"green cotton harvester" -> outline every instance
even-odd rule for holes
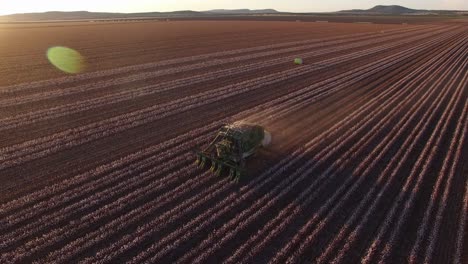
[[[295,58],[294,61],[295,64],[298,65],[302,65],[303,63],[303,59],[301,58]]]
[[[196,164],[201,168],[203,168],[208,165],[211,165],[210,170],[218,176],[222,174],[224,170],[229,171],[229,177],[237,182],[238,182],[243,174],[245,174],[245,168],[246,158],[256,153],[259,148],[268,146],[271,142],[271,134],[261,126],[240,121],[232,124],[222,126],[219,130],[215,138],[204,150],[196,152],[197,158]]]

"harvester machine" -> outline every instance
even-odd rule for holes
[[[232,124],[222,126],[219,130],[214,140],[203,150],[196,152],[197,158],[196,164],[201,168],[209,166],[212,172],[219,176],[225,171],[229,171],[229,177],[237,182],[238,182],[243,174],[245,174],[245,168],[246,158],[256,153],[259,148],[268,146],[271,141],[271,134],[261,126],[243,122],[236,122]]]

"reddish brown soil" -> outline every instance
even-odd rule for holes
[[[281,22],[215,21],[192,21],[152,22],[90,23],[76,23],[4,24],[0,24],[0,36],[3,40],[0,44],[0,85],[7,85],[64,76],[50,64],[46,57],[47,49],[54,46],[66,46],[78,50],[88,61],[88,71],[94,71],[124,66],[194,55],[277,43],[328,37],[363,32],[372,32],[405,27],[401,25],[371,25],[349,24],[331,24],[324,26],[318,23],[300,23],[296,24]]]
[[[53,24],[0,26],[0,34],[35,39],[50,34],[36,42],[22,41],[28,53],[16,46],[0,68],[5,72],[0,94],[0,263],[85,261],[111,263],[128,261],[158,263],[210,263],[215,262],[242,263],[329,262],[335,259],[339,263],[371,262],[402,263],[406,261],[439,263],[465,260],[466,238],[463,227],[466,192],[467,67],[466,60],[468,33],[464,24],[414,25],[335,24],[334,23],[232,22],[152,22],[112,24]],[[194,166],[192,150],[207,144],[221,124],[242,119],[264,125],[273,135],[273,144],[247,161],[248,172],[237,185],[225,177],[217,177]],[[90,72],[75,76],[60,76],[41,55],[45,48],[54,44],[55,39],[64,40],[60,45],[76,46],[88,59]],[[7,65],[14,62],[28,69],[29,74],[14,72]],[[291,62],[296,57],[304,57],[305,64],[299,67]]]

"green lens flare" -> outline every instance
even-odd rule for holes
[[[47,53],[47,57],[51,64],[60,70],[67,73],[71,74],[75,74],[84,71],[85,67],[85,60],[83,56],[77,51],[70,48],[57,46],[58,47],[53,47],[48,49]]]

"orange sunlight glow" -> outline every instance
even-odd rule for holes
[[[0,1],[0,15],[4,15],[18,13],[32,13],[36,12],[59,11],[84,11],[83,7],[89,7],[93,10],[88,10],[88,11],[105,9],[113,6],[107,1],[82,0],[78,1],[51,0],[42,1],[32,0],[9,0],[7,1]]]
[[[45,4],[40,1],[29,0],[27,1],[1,1],[0,4],[0,15],[4,15],[16,13],[37,12],[41,12],[41,7]]]

